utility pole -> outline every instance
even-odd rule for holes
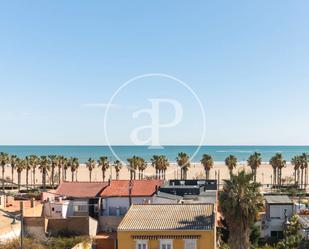
[[[20,222],[21,224],[20,239],[20,249],[21,249],[25,248],[23,246],[23,235],[24,237],[23,230],[24,230],[23,223],[23,201],[21,201],[20,204],[21,218]]]

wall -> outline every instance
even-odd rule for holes
[[[28,208],[23,210],[23,213],[24,217],[41,217],[43,213],[43,206],[42,204],[38,204],[38,205],[32,208]]]
[[[197,249],[216,249],[216,239],[215,234],[213,230],[209,231],[178,231],[153,231],[129,232],[121,231],[117,233],[118,245],[118,249],[136,249],[135,241],[130,237],[133,235],[201,235],[201,238],[197,240]],[[184,244],[184,240],[180,239],[175,239],[177,240],[173,240],[173,249],[185,249]],[[160,240],[149,240],[148,243],[148,249],[158,249],[160,244]]]
[[[177,204],[178,202],[177,200],[165,198],[160,197],[156,196],[154,196],[153,199],[153,203],[156,204]]]
[[[98,222],[90,217],[69,217],[65,219],[49,219],[47,228],[47,232],[53,234],[51,235],[56,235],[62,232],[66,232],[68,231],[74,233],[74,234],[85,235],[95,236],[97,231],[98,223]]]
[[[99,219],[99,231],[116,231],[118,226],[123,218],[124,217],[110,216],[100,216]]]
[[[48,222],[44,217],[24,217],[24,230],[25,234],[28,234],[34,237],[39,239],[43,239],[45,237],[46,227],[46,226]]]
[[[109,215],[109,207],[126,207],[128,210],[129,206],[129,197],[111,197],[107,198],[103,198],[106,203],[106,208],[107,209],[103,210],[103,215]],[[132,204],[141,204],[145,201],[152,201],[152,197],[132,197]]]

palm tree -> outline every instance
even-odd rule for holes
[[[26,178],[26,188],[28,191],[29,181],[29,172],[31,169],[32,168],[31,161],[30,157],[26,156],[25,158],[25,162]]]
[[[118,160],[116,160],[115,162],[114,160],[113,167],[115,168],[116,174],[116,180],[119,180],[119,173],[122,167],[122,163]]]
[[[44,190],[46,190],[46,178],[47,174],[51,167],[51,162],[47,156],[41,156],[40,159],[40,163],[39,168],[42,174],[42,185]]]
[[[282,184],[282,168],[286,166],[286,162],[284,159],[283,161],[283,157],[281,153],[276,153],[270,160],[270,165],[272,165],[274,172],[274,183],[275,187],[277,185],[281,186]]]
[[[108,157],[104,156],[103,156],[101,157],[100,157],[98,161],[99,167],[101,167],[102,173],[102,177],[104,183],[105,180],[105,176],[107,169],[108,171],[109,165]]]
[[[231,155],[229,156],[225,159],[225,165],[228,167],[230,174],[231,177],[233,173],[233,169],[236,168],[237,162],[237,158],[235,156]]]
[[[307,178],[308,172],[307,174],[308,166],[308,154],[304,153],[301,156],[302,165],[301,166],[302,174],[302,178],[303,178],[304,176],[304,180],[302,179],[302,183],[304,189],[305,188],[306,190],[307,184]],[[305,173],[303,176],[303,172],[305,169]]]
[[[156,172],[156,179],[159,179],[160,177],[160,172],[159,174],[160,170],[160,165],[159,156],[157,155],[153,155],[153,157],[151,159],[151,163],[154,168],[155,168]]]
[[[207,180],[209,179],[210,169],[213,168],[213,164],[214,164],[213,160],[211,156],[207,154],[204,154],[202,157],[201,162],[203,166],[205,171],[205,175]]]
[[[165,181],[166,177],[166,171],[169,166],[169,162],[168,159],[165,155],[161,155],[160,158],[160,165],[162,166],[160,166],[162,174],[164,175],[162,177]]]
[[[294,182],[297,187],[299,186],[300,174],[300,168],[302,163],[301,158],[301,156],[294,156],[291,160],[291,162],[294,167]]]
[[[5,188],[4,183],[5,183],[4,180],[5,166],[9,161],[9,155],[7,153],[1,152],[0,155],[0,162],[2,169],[2,190],[4,191]]]
[[[18,178],[18,192],[20,191],[21,179],[21,172],[25,169],[26,161],[23,159],[17,158],[16,161],[16,167]]]
[[[262,197],[259,190],[260,184],[253,181],[253,174],[246,174],[245,171],[241,171],[238,175],[231,174],[230,180],[225,180],[223,191],[220,195],[219,200],[222,213],[227,223],[229,231],[229,238],[228,242],[230,249],[246,249],[250,248],[250,243],[249,239],[251,231],[250,227],[251,228],[255,222],[258,214],[262,207]]]
[[[133,158],[128,158],[127,160],[129,164],[130,176],[130,180],[135,180],[136,178],[136,172],[138,164],[138,157],[136,156],[131,157]]]
[[[76,174],[76,178],[75,181],[77,181],[77,170],[79,166],[78,158],[71,158],[70,161],[70,165],[69,163],[71,170],[72,183],[74,180],[74,174]]]
[[[257,170],[261,164],[262,161],[261,154],[256,152],[254,154],[250,155],[247,161],[248,164],[251,168],[253,174],[253,178],[255,182],[256,180]]]
[[[89,173],[89,180],[91,183],[92,179],[92,171],[95,167],[96,165],[96,161],[90,158],[89,158],[86,164],[87,169],[88,167]]]
[[[12,185],[12,189],[13,189],[14,175],[15,166],[16,166],[17,155],[11,155],[10,158],[11,174]]]
[[[190,160],[189,156],[185,153],[184,152],[180,152],[177,157],[176,160],[179,167],[181,167],[181,178],[182,180],[186,180],[187,178],[187,173],[190,166]]]
[[[144,178],[144,171],[147,167],[147,163],[146,163],[145,159],[141,158],[142,157],[137,157],[137,166],[139,178],[140,180]]]
[[[58,185],[60,185],[61,181],[64,180],[65,180],[64,177],[64,175],[62,175],[64,172],[63,173],[64,169],[66,174],[67,166],[65,170],[65,165],[67,165],[67,160],[68,162],[67,158],[62,155],[60,156],[58,156],[59,163],[58,164],[58,177],[59,177],[58,181]]]
[[[36,176],[36,170],[37,166],[41,163],[40,162],[39,158],[35,155],[30,155],[29,158],[29,162],[31,166],[33,178],[32,182],[33,186],[33,188],[35,188]]]
[[[51,163],[51,182],[53,189],[54,187],[54,182],[55,170],[59,165],[59,159],[57,155],[49,155],[48,158],[50,159]]]

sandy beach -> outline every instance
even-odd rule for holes
[[[257,181],[263,184],[271,184],[272,180],[273,170],[271,166],[267,163],[263,163],[257,170]],[[223,162],[215,162],[213,167],[210,172],[210,178],[215,179],[220,173],[220,184],[225,179],[229,179],[229,173],[227,168]],[[205,178],[204,167],[199,163],[191,163],[188,173],[188,179],[194,179],[198,178],[200,179]],[[176,163],[171,163],[166,173],[166,179],[176,179],[180,177],[180,169]],[[89,172],[85,165],[82,163],[78,169],[77,176],[77,181],[89,181]],[[283,179],[289,178],[293,179],[294,170],[292,164],[288,164],[282,171],[282,175]],[[92,173],[92,181],[102,181],[102,172],[100,168],[96,167]],[[130,175],[127,167],[123,166],[121,170],[119,175],[119,179],[129,179]],[[106,172],[106,180],[110,179],[116,179],[116,173],[114,169],[110,167]],[[155,170],[150,164],[144,172],[145,177],[150,177],[155,175]],[[234,171],[235,172],[244,169],[248,172],[251,171],[249,167],[243,164],[239,163]],[[42,180],[41,172],[37,168],[36,173],[36,184],[41,184]],[[5,178],[11,178],[11,169],[8,164],[5,169]],[[21,176],[22,182],[20,183],[25,184],[26,180],[26,173],[27,172],[23,171]],[[71,181],[71,172],[69,168],[67,171],[67,181]],[[14,175],[14,182],[17,182],[17,173],[15,170]],[[32,183],[32,175],[29,171],[29,183]],[[50,171],[46,181],[50,181]]]

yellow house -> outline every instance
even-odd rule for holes
[[[216,249],[216,232],[214,207],[213,204],[133,204],[123,219],[119,226],[117,231],[118,249]]]

